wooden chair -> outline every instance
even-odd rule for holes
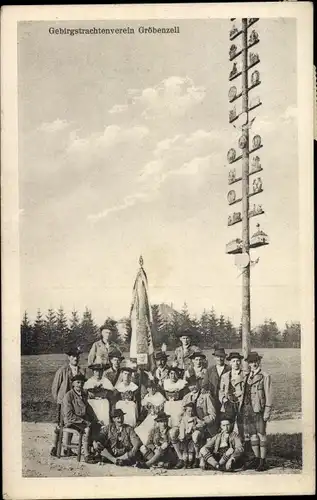
[[[58,442],[57,449],[57,457],[60,458],[63,449],[69,450],[76,449],[77,451],[77,461],[80,462],[82,449],[83,432],[79,432],[79,431],[70,427],[64,426],[62,423],[60,426]],[[77,436],[77,442],[71,442],[71,444],[63,444],[64,438],[67,438],[70,434],[72,437]],[[67,442],[67,439],[64,440]]]

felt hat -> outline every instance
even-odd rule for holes
[[[186,328],[182,329],[177,332],[176,333],[176,337],[180,338],[180,337],[184,336],[191,337],[195,336],[194,332],[189,328]]]
[[[78,357],[80,355],[80,351],[79,348],[72,346],[67,349],[66,354],[69,356]]]
[[[114,357],[121,359],[119,360],[123,360],[124,358],[119,350],[115,349],[114,349],[110,351],[108,357],[109,359],[116,358]]]
[[[127,372],[132,373],[136,370],[130,366],[124,366],[120,368],[120,372],[125,372],[123,371]]]
[[[78,374],[72,377],[71,381],[73,382],[79,380],[85,382],[86,380],[85,376],[81,373],[78,373]]]
[[[121,416],[119,417],[124,417],[124,416],[126,413],[121,409],[114,409],[111,414],[112,419],[113,418],[117,417]]]
[[[104,371],[106,367],[107,366],[100,363],[94,363],[96,364],[92,364],[88,366],[88,368],[94,371]]]
[[[233,352],[229,353],[229,354],[226,359],[229,361],[231,361],[233,359],[238,359],[242,360],[243,358],[243,356],[237,352]]]
[[[155,354],[155,360],[159,360],[162,359],[167,360],[168,358],[167,354],[164,352],[160,351]]]
[[[167,415],[164,411],[160,411],[160,413],[159,411],[155,418],[155,421],[158,422],[168,421],[168,420],[170,416],[171,415]]]
[[[200,358],[206,359],[206,356],[202,351],[198,350],[196,351],[195,351],[188,357],[191,359],[193,359],[197,357],[202,357]]]
[[[224,348],[220,347],[221,348],[215,348],[214,353],[213,351],[213,356],[220,357],[226,357],[226,354]]]
[[[227,415],[225,414],[227,413],[223,413],[220,417],[220,423],[226,421],[228,421],[231,425],[233,422],[232,418],[231,418]]]
[[[193,402],[189,402],[187,403],[183,406],[184,408],[189,407],[193,409],[194,411],[195,407],[195,404]]]
[[[263,358],[258,353],[254,351],[255,352],[250,352],[246,359],[245,360],[250,363],[251,362],[256,362],[261,360]]]
[[[199,385],[197,379],[195,375],[191,375],[191,376],[187,378],[187,383],[188,387],[193,386],[197,386]]]
[[[185,371],[179,368],[174,366],[170,366],[169,368],[168,366],[168,374],[173,371],[176,373],[179,378],[183,375],[184,372]]]

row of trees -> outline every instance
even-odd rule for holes
[[[57,311],[50,309],[44,315],[39,309],[35,319],[32,323],[26,311],[24,314],[21,325],[21,354],[63,353],[67,346],[76,344],[83,352],[87,352],[91,346],[99,337],[99,326],[94,319],[91,311],[87,307],[81,316],[76,310],[68,317],[61,306]],[[201,348],[210,348],[217,344],[227,348],[241,348],[241,325],[237,329],[230,320],[222,315],[217,316],[214,309],[204,311],[199,317],[191,316],[185,303],[181,311],[177,311],[164,304],[152,305],[152,313],[153,323],[152,328],[155,347],[159,347],[163,342],[167,344],[168,349],[174,349],[178,342],[176,334],[181,328],[188,327],[195,333],[197,342]],[[280,331],[275,321],[269,319],[251,331],[251,347],[300,347],[301,328],[299,322],[286,323],[284,330]],[[122,346],[123,349],[128,349],[131,335],[131,326],[128,318],[122,318],[117,321],[108,317],[107,323],[112,329],[112,340]]]

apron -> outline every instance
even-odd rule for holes
[[[109,418],[110,412],[110,405],[108,400],[106,399],[88,399],[88,401],[90,405],[93,409],[99,421],[103,422],[104,425],[108,425],[110,420]]]

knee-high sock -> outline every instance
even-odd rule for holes
[[[258,435],[255,435],[251,436],[251,444],[252,450],[256,458],[260,458],[260,441]]]
[[[146,462],[147,466],[151,466],[158,462],[162,455],[162,451],[160,450],[155,450],[154,454],[153,454],[152,458],[151,458]]]
[[[182,453],[181,449],[180,444],[178,441],[174,441],[173,443],[172,441],[172,444],[177,455],[180,460],[182,460]]]
[[[154,455],[154,453],[149,449],[146,446],[142,445],[140,449],[141,452],[143,456],[146,461],[150,460]]]
[[[113,463],[115,463],[116,460],[114,456],[110,454],[106,448],[102,450],[101,455],[105,457],[108,460]]]
[[[267,451],[267,437],[264,435],[259,435],[260,441],[260,458],[262,459],[266,459]]]
[[[54,430],[53,443],[53,447],[56,448],[57,448],[59,435],[60,430],[59,426],[56,426]]]

